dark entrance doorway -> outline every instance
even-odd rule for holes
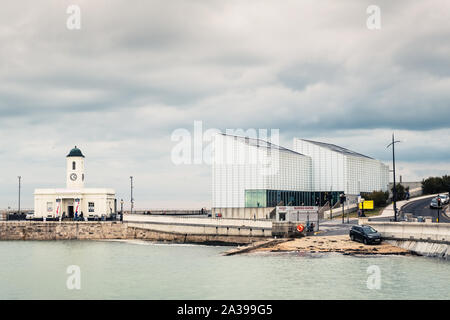
[[[74,207],[72,206],[68,206],[68,216],[69,218],[73,218],[74,216]]]

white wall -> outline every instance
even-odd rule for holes
[[[84,158],[82,157],[67,157],[66,160],[66,187],[69,189],[80,189],[84,188],[85,169],[84,164]],[[77,175],[76,180],[73,181],[71,178],[72,173],[73,174]],[[74,161],[75,163],[75,169],[74,171],[72,165]]]
[[[59,193],[54,189],[38,189],[35,191],[34,212],[35,217],[45,217],[49,216],[56,217],[57,204],[56,199],[62,199],[59,217],[64,211],[68,216],[68,206],[74,203],[73,199],[81,199],[80,204],[80,213],[82,212],[85,217],[91,214],[100,216],[105,215],[109,216],[112,208],[112,213],[115,213],[115,195],[113,190],[105,191],[103,192],[96,189],[88,189],[84,192],[70,194],[68,193]],[[88,209],[88,202],[94,202],[94,212],[90,213]],[[47,203],[52,203],[52,212],[47,212]],[[96,190],[92,192],[89,194],[89,190]]]
[[[336,191],[342,191],[346,190],[345,176],[346,170],[346,163],[344,155],[305,141],[300,139],[294,138],[294,150],[300,153],[311,157],[312,169],[312,191],[327,191],[331,190]]]
[[[310,156],[312,159],[312,187],[313,191],[327,191],[331,189],[334,191],[343,191],[349,195],[355,195],[361,192],[369,192],[381,190],[385,192],[388,188],[389,176],[389,167],[378,160],[364,157],[344,154],[294,137],[294,150],[300,153]]]
[[[245,190],[252,189],[266,189],[300,191],[309,191],[311,188],[311,159],[294,152],[286,150],[253,146],[245,143],[242,139],[237,139],[232,136],[219,135],[214,136],[213,149],[212,180],[212,208],[245,207]]]

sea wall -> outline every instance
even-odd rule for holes
[[[390,244],[424,256],[444,258],[445,259],[450,259],[450,245],[443,243],[438,243],[419,241],[390,240],[386,241]]]
[[[115,239],[127,239],[129,236],[129,231],[126,225],[118,222],[61,222],[9,221],[4,221],[0,223],[0,240],[92,240]]]
[[[191,234],[184,232],[168,232],[160,230],[153,230],[147,226],[142,229],[142,225],[131,225],[127,223],[115,222],[57,222],[49,221],[45,222],[23,221],[2,221],[0,224],[0,240],[36,240],[40,241],[51,240],[88,240],[137,239],[155,241],[182,243],[228,244],[230,245],[243,244],[247,244],[266,239],[265,237],[251,236],[243,234],[230,235],[210,234]]]
[[[448,258],[450,242],[450,223],[415,222],[391,222],[371,221],[367,218],[359,218],[359,224],[369,225],[378,231],[385,240],[394,245],[411,251],[421,255],[443,257]]]
[[[169,233],[194,235],[211,236],[256,237],[272,237],[272,221],[268,220],[229,219],[223,219],[190,217],[156,216],[132,214],[124,216],[124,221],[131,227]]]

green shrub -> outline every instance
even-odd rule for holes
[[[450,191],[450,176],[446,175],[442,177],[430,177],[426,179],[422,180],[422,188],[423,194],[432,194]]]

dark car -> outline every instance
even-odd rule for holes
[[[352,241],[360,241],[364,243],[364,244],[381,243],[382,239],[381,234],[371,227],[369,226],[361,225],[363,226],[353,226],[350,231],[349,234]]]

